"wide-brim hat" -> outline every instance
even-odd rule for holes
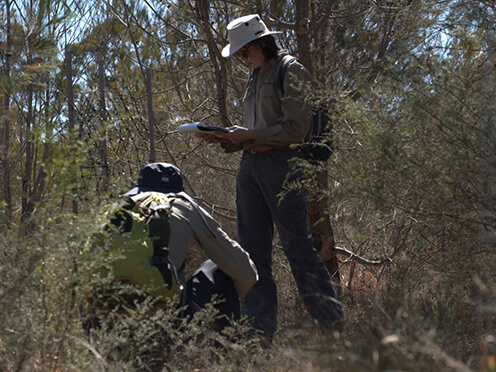
[[[222,56],[225,57],[231,56],[248,43],[252,41],[268,35],[280,34],[282,31],[270,31],[257,13],[238,18],[232,21],[227,25],[227,29],[229,44],[222,49]]]
[[[177,193],[183,191],[183,175],[179,168],[169,163],[151,163],[146,165],[141,169],[136,186],[123,195],[135,195],[142,192],[153,191],[165,193]]]

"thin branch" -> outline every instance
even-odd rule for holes
[[[379,266],[392,263],[393,262],[391,258],[386,256],[384,257],[379,257],[374,259],[370,259],[359,256],[352,252],[344,248],[340,247],[335,247],[335,253],[340,255],[347,256],[347,261],[355,261],[364,265],[371,266]]]

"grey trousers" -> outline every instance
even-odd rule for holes
[[[305,193],[292,191],[281,200],[279,195],[283,190],[283,184],[290,170],[289,159],[299,155],[295,150],[282,150],[277,152],[258,154],[244,153],[237,176],[237,204],[238,240],[242,247],[248,251],[258,270],[259,280],[250,293],[245,296],[245,313],[252,321],[253,327],[262,330],[269,336],[276,331],[278,304],[277,291],[272,272],[272,248],[275,223],[280,236],[284,252],[288,260],[299,291],[310,314],[322,328],[332,329],[336,321],[342,320],[343,316],[341,305],[338,300],[326,267],[313,245],[313,241],[308,227],[307,212],[307,197]],[[291,175],[291,179],[302,179],[302,174]]]

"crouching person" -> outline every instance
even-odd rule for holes
[[[221,329],[229,323],[229,319],[238,319],[241,315],[239,298],[249,292],[258,279],[257,271],[247,252],[221,229],[215,220],[184,191],[182,173],[176,166],[166,163],[152,163],[142,167],[136,186],[123,196],[120,204],[110,212],[109,221],[97,238],[97,244],[104,248],[109,257],[104,264],[96,266],[95,275],[99,278],[106,278],[107,282],[92,292],[91,306],[97,318],[111,311],[122,312],[134,309],[149,298],[153,298],[154,306],[151,311],[169,305],[171,299],[178,305],[186,309],[185,315],[190,316],[217,297],[216,306],[219,313],[216,323],[216,329]],[[201,265],[186,283],[184,275],[188,252],[194,246],[202,247],[209,259]],[[136,289],[135,293],[123,291],[123,284]]]

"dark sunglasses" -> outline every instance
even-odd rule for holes
[[[249,56],[249,50],[253,44],[251,41],[250,43],[245,46],[241,49],[236,52],[235,55],[237,57],[243,59],[247,59]]]

